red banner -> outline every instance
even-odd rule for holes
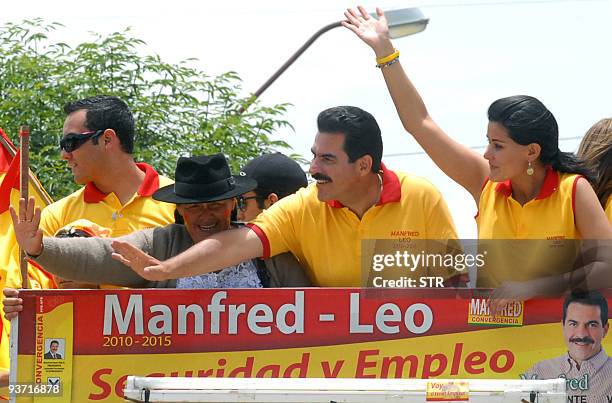
[[[90,400],[118,401],[126,375],[155,376],[328,377],[386,378],[504,378],[516,379],[536,362],[561,355],[567,350],[562,331],[563,299],[538,299],[525,302],[511,302],[495,317],[490,316],[486,291],[473,290],[327,289],[153,290],[21,291],[25,309],[19,318],[18,382],[33,382],[37,341],[57,338],[63,351],[71,354],[63,368],[72,370],[71,394],[73,401]],[[50,314],[68,302],[73,317],[53,317],[54,335],[37,335],[37,304]],[[61,320],[66,320],[70,335],[61,335]],[[603,349],[612,350],[612,344],[604,338]],[[612,293],[606,293],[608,304],[612,299]]]

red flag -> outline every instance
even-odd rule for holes
[[[0,173],[3,173],[7,171],[9,167],[15,153],[16,149],[10,140],[6,135],[0,127],[0,135],[4,140],[4,141],[11,149],[12,153],[5,147],[1,147],[0,152]]]
[[[19,177],[20,173],[20,161],[19,154],[4,132],[0,128],[0,244],[0,289],[6,287],[19,288],[22,283],[19,262],[19,249],[16,241],[11,218],[8,212],[9,205],[17,206],[19,199],[19,193],[16,189],[20,187]],[[28,276],[33,287],[40,288],[56,288],[53,277],[39,267],[30,264],[28,270]],[[0,321],[0,368],[8,368],[9,364],[8,351],[8,345],[9,323],[2,317]],[[48,204],[50,199],[34,175],[30,173],[30,193],[36,200],[36,205],[44,207]]]
[[[13,189],[19,190],[20,172],[20,164],[19,151],[18,151],[5,172],[5,174],[1,184],[0,185],[0,214],[1,214],[7,211],[9,207],[11,199],[11,193]],[[3,150],[5,150],[3,146]]]

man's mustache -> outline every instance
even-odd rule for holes
[[[311,175],[313,179],[317,180],[332,181],[330,177],[327,176],[319,173],[316,173]]]
[[[594,340],[591,338],[587,336],[581,338],[580,337],[570,338],[569,340],[570,342],[581,343],[585,343],[594,344]]]

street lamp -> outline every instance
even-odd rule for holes
[[[425,29],[430,19],[425,18],[423,14],[419,8],[406,8],[404,9],[399,9],[387,11],[385,13],[388,21],[389,29],[389,36],[393,39],[411,35],[421,32]]]
[[[385,11],[385,15],[387,19],[389,28],[389,36],[393,39],[415,34],[423,31],[426,27],[429,19],[425,18],[419,8],[405,8]],[[323,34],[330,30],[341,26],[341,21],[337,21],[323,27],[316,32],[259,88],[255,91],[247,103],[239,109],[239,114],[241,114],[281,75],[299,58],[310,45]]]

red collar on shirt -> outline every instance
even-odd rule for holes
[[[535,199],[538,200],[544,199],[552,195],[557,189],[559,185],[560,179],[558,171],[553,170],[551,166],[546,166],[546,173],[543,184],[538,195]],[[495,186],[495,191],[502,194],[507,197],[512,196],[512,185],[509,179],[505,181],[500,182]]]
[[[379,202],[375,205],[379,206],[393,202],[399,202],[401,198],[401,184],[396,174],[392,171],[386,168],[382,162],[381,165],[381,171],[383,183],[383,187]],[[334,208],[343,208],[344,206],[339,200],[332,200],[325,203]]]
[[[137,192],[139,196],[147,197],[152,195],[155,191],[159,189],[159,175],[151,166],[145,163],[136,163],[138,168],[145,173],[144,179]],[[95,186],[93,182],[90,182],[85,185],[84,194],[84,201],[87,203],[97,203],[102,201],[108,194],[101,191]]]

